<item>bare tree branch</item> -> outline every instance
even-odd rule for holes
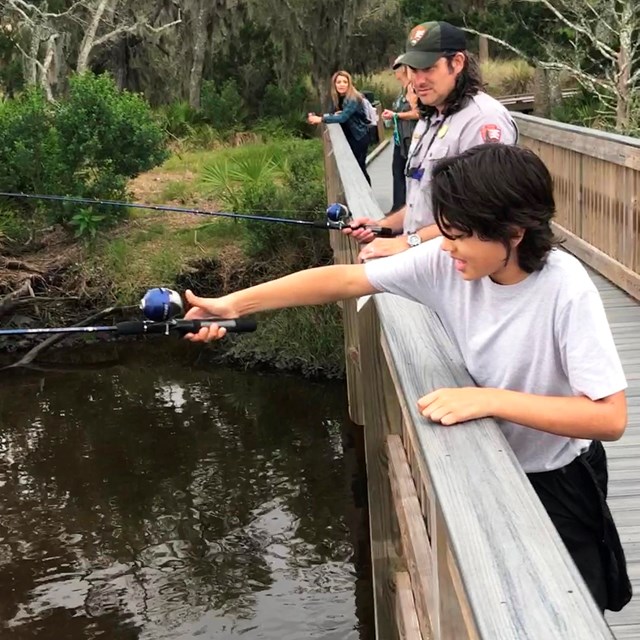
[[[549,10],[566,26],[572,29],[586,37],[596,49],[598,49],[603,56],[612,61],[616,61],[616,52],[610,47],[597,38],[591,29],[571,21],[548,0],[523,0],[533,4],[541,4]]]
[[[464,31],[475,35],[482,36],[506,48],[525,60],[536,66],[550,70],[565,71],[577,80],[587,84],[589,86],[599,86],[604,89],[608,90],[612,90],[612,83],[600,78],[584,72],[566,63],[559,61],[542,61],[525,53],[520,49],[501,39],[486,33],[467,27],[463,27]]]

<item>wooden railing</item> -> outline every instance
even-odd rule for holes
[[[416,399],[435,388],[473,385],[459,354],[434,313],[425,307],[385,293],[366,300],[343,302],[350,415],[356,423],[364,425],[377,640],[595,640],[614,639],[548,517],[494,420],[476,421],[445,429],[423,419],[417,410]],[[331,125],[324,131],[327,201],[345,201],[355,216],[383,217],[355,161],[339,126]],[[336,263],[355,261],[358,250],[346,236],[332,234]]]
[[[554,179],[557,213],[557,234],[564,238],[566,248],[637,299],[640,298],[640,139],[617,135],[521,114],[514,114],[520,131],[520,143],[536,152],[546,164]]]

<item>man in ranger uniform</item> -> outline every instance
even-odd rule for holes
[[[392,238],[377,238],[367,229],[344,230],[365,245],[360,254],[360,259],[370,259],[394,254],[416,246],[439,235],[431,206],[431,178],[432,168],[438,159],[457,155],[474,146],[485,143],[515,144],[517,140],[517,128],[507,109],[499,102],[483,91],[480,71],[477,61],[466,49],[466,39],[463,31],[447,22],[427,22],[415,26],[408,35],[405,53],[397,59],[398,64],[406,64],[415,92],[419,99],[421,118],[415,129],[405,168],[407,187],[406,206],[380,222],[358,217],[352,225],[373,224],[388,227],[403,235]]]

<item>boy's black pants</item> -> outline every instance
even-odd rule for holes
[[[600,609],[618,611],[631,600],[632,591],[627,572],[625,556],[613,518],[606,502],[608,479],[606,454],[601,442],[593,441],[589,449],[568,465],[558,470],[528,474],[528,478],[555,526]]]

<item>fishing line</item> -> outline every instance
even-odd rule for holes
[[[352,216],[345,205],[338,203],[330,204],[326,211],[327,220],[321,221],[314,221],[230,212],[216,211],[167,205],[109,200],[53,195],[0,192],[0,196],[8,197],[104,206],[122,207],[174,212],[205,216],[294,225],[317,229],[340,231],[349,227],[353,229],[366,228],[378,237],[390,237],[395,234],[391,229],[375,225],[350,225],[348,221]]]

